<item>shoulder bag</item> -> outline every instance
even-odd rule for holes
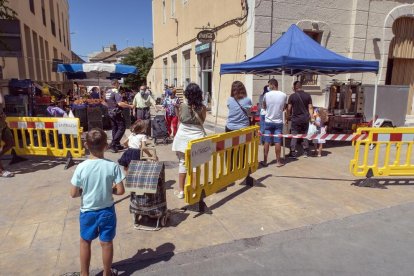
[[[249,121],[249,125],[253,125],[253,123],[251,119],[251,118],[246,110],[246,109],[243,108],[238,101],[234,98],[233,98],[236,102],[245,115],[248,119]]]
[[[204,134],[204,136],[207,136],[207,134],[203,125],[203,123],[198,113],[191,107],[190,108],[195,114],[195,116],[198,122],[199,122]]]
[[[297,95],[299,98],[300,102],[301,102],[304,109],[302,110],[305,111],[304,114],[308,114],[308,115],[310,119],[310,115],[312,114],[310,114],[308,109],[305,105],[300,95],[298,93]]]

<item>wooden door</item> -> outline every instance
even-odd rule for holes
[[[405,59],[395,58],[394,61],[393,67],[391,84],[400,85],[409,85],[410,87],[409,91],[409,95],[407,107],[407,114],[414,114],[413,98],[414,96],[414,59]]]
[[[414,104],[413,100],[414,94],[414,18],[410,17],[401,17],[395,21],[392,28],[395,36],[392,40],[390,45],[389,58],[393,58],[393,63],[391,80],[391,84],[398,85],[410,85],[408,104],[407,105],[407,114],[414,114]]]

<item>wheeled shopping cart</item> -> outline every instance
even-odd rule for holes
[[[166,225],[168,218],[168,212],[166,199],[165,178],[165,168],[163,162],[145,161],[137,161],[133,160],[128,167],[128,173],[126,179],[126,190],[131,192],[130,203],[130,211],[133,215],[134,228],[140,230],[155,231]],[[154,227],[143,226],[141,222],[151,220],[152,219],[156,219],[156,226]]]

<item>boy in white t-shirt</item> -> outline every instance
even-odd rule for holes
[[[264,134],[264,159],[260,164],[265,167],[268,165],[268,155],[271,142],[275,144],[276,164],[277,167],[283,166],[281,159],[281,138],[276,136],[283,133],[283,113],[285,109],[286,105],[287,95],[283,92],[278,90],[278,83],[276,79],[270,79],[269,82],[269,87],[270,91],[265,94],[263,100],[263,105],[266,111],[265,119]]]

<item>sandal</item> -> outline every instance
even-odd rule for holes
[[[286,164],[280,162],[278,163],[276,163],[276,167],[282,167]]]
[[[5,177],[7,178],[16,176],[13,174],[15,173],[13,173],[9,171],[4,170],[4,172],[3,170],[0,174],[0,177]]]
[[[114,276],[118,276],[118,270],[117,270],[113,268],[111,268],[111,275]]]
[[[260,161],[259,164],[263,167],[268,167],[268,163],[263,161]]]

